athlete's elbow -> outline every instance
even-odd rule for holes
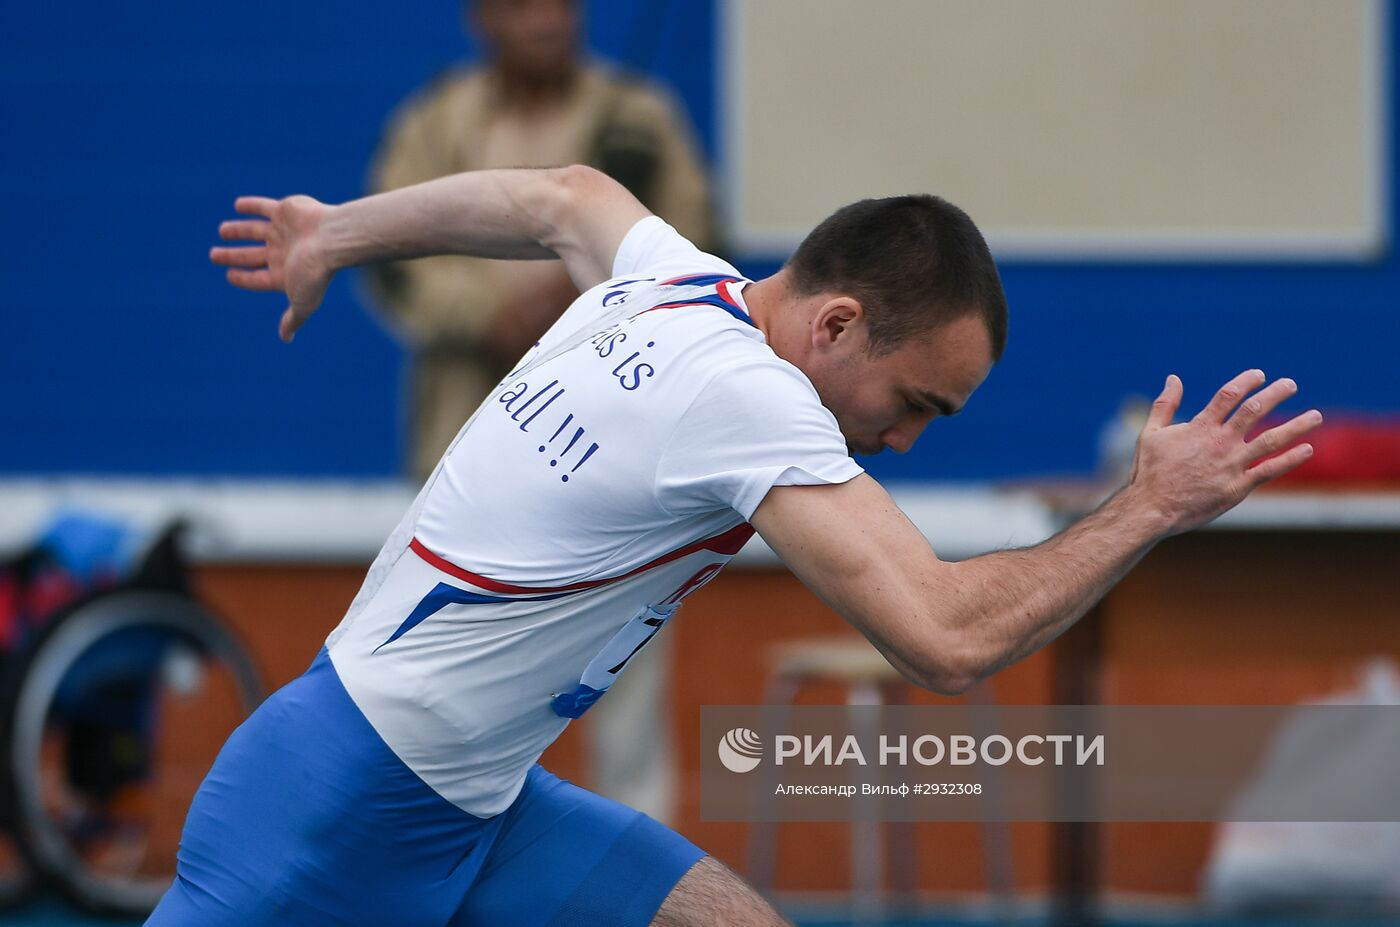
[[[958,594],[959,586],[938,577],[940,593],[924,598],[938,604],[926,605],[920,625],[925,639],[923,651],[931,656],[932,670],[929,687],[934,691],[947,695],[960,695],[992,674],[1002,665],[997,643],[989,633],[985,618],[985,603],[969,602]],[[955,569],[957,564],[940,565]]]
[[[961,696],[977,682],[975,677],[964,675],[948,674],[933,679],[926,683],[923,687],[937,694],[945,696]]]
[[[880,639],[880,646],[892,665],[910,682],[920,687],[942,695],[960,695],[989,673],[989,666],[973,635],[937,609],[908,608],[901,611],[899,620],[885,624],[886,632]]]
[[[981,623],[946,615],[942,621],[932,622],[939,630],[933,645],[938,656],[937,662],[940,672],[936,680],[939,692],[950,695],[960,695],[992,675],[1005,664],[1004,654],[995,640]]]
[[[541,221],[539,243],[560,255],[572,245],[577,245],[587,226],[588,217],[597,214],[606,207],[607,200],[620,186],[604,173],[586,165],[576,164],[542,171],[548,182],[542,185],[541,198],[534,211]]]
[[[602,172],[584,164],[574,164],[551,171],[555,187],[554,195],[557,216],[563,222],[596,207],[598,202],[617,183]]]
[[[981,679],[979,673],[969,665],[950,659],[945,655],[936,665],[923,673],[923,687],[940,695],[955,696],[963,694]]]
[[[586,200],[600,185],[608,180],[605,174],[592,167],[582,164],[574,164],[552,170],[551,174],[559,189],[560,194],[563,198],[573,200]]]
[[[518,182],[510,190],[519,208],[532,224],[531,234],[540,244],[551,248],[576,225],[578,215],[586,206],[587,195],[585,190],[593,181],[590,175],[599,173],[583,164],[525,172],[530,182]]]
[[[909,661],[913,673],[905,673],[906,677],[919,686],[941,695],[953,696],[963,694],[985,676],[984,667],[973,652],[953,635],[938,635],[935,639],[928,641],[921,649],[918,659]]]
[[[977,681],[975,677],[946,668],[921,667],[912,671],[900,671],[905,679],[916,686],[939,695],[948,696],[957,696],[962,694]]]

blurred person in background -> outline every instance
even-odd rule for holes
[[[658,88],[587,59],[580,48],[581,4],[578,0],[469,0],[463,6],[464,26],[481,38],[486,63],[452,71],[402,104],[388,127],[373,169],[372,186],[377,193],[464,171],[500,167],[551,167],[584,162],[616,179],[649,208],[702,247],[709,246],[711,224],[707,183],[686,118],[675,102]],[[559,261],[503,261],[454,256],[378,265],[369,271],[373,294],[394,330],[412,352],[409,471],[416,482],[426,479],[455,435],[495,385],[579,294]],[[667,822],[672,817],[675,785],[670,731],[665,718],[664,676],[670,650],[668,638],[642,658],[590,722],[586,747],[590,781],[596,790]]]
[[[471,0],[463,5],[464,23],[481,38],[486,63],[452,71],[405,102],[390,121],[374,166],[371,186],[377,193],[468,170],[502,167],[553,167],[582,162],[604,171],[702,248],[711,245],[707,183],[689,126],[679,107],[660,89],[587,59],[580,48],[581,4],[576,0]],[[413,355],[409,470],[418,481],[426,478],[459,429],[495,384],[578,295],[559,261],[513,262],[446,256],[384,265],[369,272],[375,299]]]

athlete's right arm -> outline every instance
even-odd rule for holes
[[[841,485],[775,487],[768,493],[750,522],[799,578],[858,629],[912,682],[937,691],[953,694],[1050,642],[1081,616],[1161,538],[1200,526],[1242,501],[1254,488],[1298,466],[1312,453],[1309,444],[1292,445],[1321,422],[1321,414],[1311,410],[1246,441],[1254,426],[1297,388],[1291,380],[1278,380],[1245,401],[1263,382],[1263,373],[1251,370],[1233,379],[1190,423],[1170,424],[1181,397],[1181,381],[1170,377],[1141,435],[1130,482],[1097,510],[1058,535],[1034,548],[996,552],[957,563],[942,561],[877,482],[864,475]]]
[[[650,213],[621,184],[586,166],[541,170],[494,170],[463,173],[333,206],[300,195],[278,200],[261,197],[241,197],[234,203],[237,212],[257,217],[223,222],[219,233],[224,240],[252,242],[244,247],[213,247],[210,260],[226,267],[229,281],[240,288],[286,292],[289,304],[280,321],[279,334],[287,341],[319,305],[334,272],[357,265],[443,254],[513,259],[561,258],[575,284],[583,291],[610,277],[617,249],[632,226]]]

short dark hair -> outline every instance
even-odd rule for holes
[[[839,209],[810,232],[786,264],[798,295],[832,292],[845,294],[859,300],[867,315],[871,351],[883,354],[896,348],[902,341],[962,317],[975,315],[986,323],[994,360],[999,360],[1006,344],[1008,321],[1007,304],[996,265],[981,233],[965,212],[938,196],[920,194],[862,200]]]

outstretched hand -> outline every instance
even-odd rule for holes
[[[226,275],[230,283],[241,288],[260,291],[282,291],[290,303],[280,318],[279,337],[290,343],[296,331],[320,305],[334,271],[325,258],[319,232],[328,206],[308,196],[297,195],[280,200],[251,196],[240,197],[234,202],[237,213],[260,218],[228,220],[220,224],[219,235],[226,241],[246,241],[254,244],[234,247],[213,247],[210,252],[211,262],[228,268]]]
[[[1298,467],[1312,455],[1312,445],[1295,443],[1322,423],[1322,414],[1314,408],[1246,440],[1262,419],[1298,389],[1294,380],[1281,378],[1262,389],[1267,377],[1258,369],[1239,374],[1221,388],[1207,406],[1187,423],[1171,424],[1182,399],[1183,384],[1175,375],[1169,376],[1140,435],[1128,489],[1139,494],[1168,519],[1170,533],[1180,533],[1203,525],[1241,502],[1253,489]]]

